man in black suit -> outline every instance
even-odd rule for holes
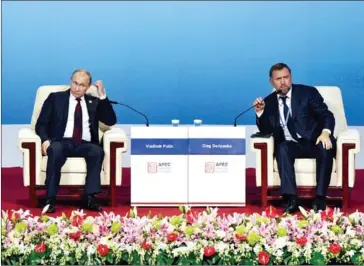
[[[70,87],[67,91],[51,93],[45,101],[36,124],[36,133],[41,138],[42,148],[42,153],[48,157],[45,183],[47,192],[47,198],[46,205],[50,205],[47,212],[51,213],[55,211],[55,199],[59,186],[61,174],[61,169],[68,157],[84,157],[87,165],[87,173],[84,190],[84,207],[90,210],[98,211],[102,211],[101,206],[96,203],[95,195],[101,191],[101,185],[100,174],[104,157],[104,152],[99,141],[98,123],[100,121],[107,125],[111,126],[116,123],[116,116],[111,104],[106,96],[104,86],[102,81],[95,82],[100,98],[95,97],[85,94],[92,84],[92,78],[90,74],[87,70],[80,69],[73,72]]]
[[[274,154],[276,158],[281,182],[280,194],[289,202],[285,212],[290,213],[297,211],[298,207],[296,192],[296,183],[294,165],[296,158],[316,158],[316,197],[313,204],[313,210],[317,211],[326,209],[326,196],[331,177],[333,162],[333,158],[336,152],[336,141],[333,135],[335,124],[335,120],[333,114],[329,110],[322,97],[316,88],[304,85],[292,84],[291,70],[285,63],[279,63],[272,66],[270,70],[270,82],[276,90],[277,93],[269,95],[264,101],[262,98],[257,98],[254,102],[256,113],[256,123],[260,132],[268,134],[273,134],[274,140]]]

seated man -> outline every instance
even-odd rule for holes
[[[95,195],[101,191],[101,185],[100,174],[104,157],[104,152],[99,143],[98,123],[100,121],[107,125],[111,126],[116,123],[116,116],[111,104],[106,96],[104,86],[102,81],[96,81],[95,86],[97,88],[100,98],[98,98],[85,94],[92,84],[92,78],[88,71],[80,69],[75,71],[72,75],[70,88],[66,91],[51,93],[45,101],[36,124],[36,133],[41,138],[42,148],[42,153],[48,156],[45,186],[46,184],[46,205],[49,205],[47,212],[51,213],[55,211],[55,200],[60,183],[61,169],[68,157],[84,157],[87,165],[87,173],[84,190],[84,207],[90,210],[99,211],[103,210],[96,202]]]
[[[291,213],[297,210],[298,206],[296,194],[296,183],[294,165],[296,158],[316,158],[316,198],[313,204],[313,210],[317,211],[326,209],[326,196],[331,177],[333,162],[333,158],[336,153],[336,141],[332,134],[334,132],[335,120],[332,113],[324,102],[322,97],[316,88],[303,85],[292,84],[291,69],[285,64],[279,63],[272,66],[270,70],[270,81],[277,93],[270,95],[264,100],[257,98],[254,102],[256,113],[256,123],[261,133],[273,134],[275,145],[274,149],[281,181],[280,194],[288,201],[288,205],[285,211]]]

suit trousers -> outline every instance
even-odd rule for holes
[[[47,192],[47,198],[52,198],[56,197],[59,187],[61,175],[61,169],[65,163],[68,157],[81,157],[85,158],[87,168],[87,172],[84,189],[84,196],[99,193],[101,190],[101,181],[100,174],[104,157],[104,151],[99,145],[86,141],[82,141],[82,143],[78,145],[75,144],[72,139],[65,138],[61,140],[53,141],[50,145],[47,150],[48,159],[46,173],[46,179],[45,183]]]
[[[304,139],[298,139],[298,142],[290,141],[285,141],[276,145],[275,150],[275,154],[278,166],[278,169],[281,180],[281,184],[280,191],[281,195],[296,195],[296,180],[294,166],[296,158],[316,158],[316,196],[326,196],[328,188],[330,183],[333,164],[333,159],[336,154],[336,141],[334,137],[330,136],[333,148],[327,150],[324,148],[321,142],[317,145],[312,141]]]

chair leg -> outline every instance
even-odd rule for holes
[[[262,202],[261,206],[262,208],[266,208],[268,204],[267,195],[267,187],[262,185],[261,190],[261,202]]]
[[[262,208],[266,208],[268,204],[267,200],[268,186],[268,166],[267,151],[268,147],[266,143],[255,143],[253,148],[260,149],[261,151],[261,206]]]
[[[38,202],[36,196],[36,192],[35,187],[29,186],[29,191],[30,203],[30,207],[32,208],[36,208],[38,204]]]
[[[112,208],[116,207],[116,198],[115,187],[110,187],[110,197],[111,207],[114,207]]]
[[[343,209],[348,209],[349,207],[350,194],[349,189],[349,150],[355,148],[355,144],[343,144],[342,147],[343,154],[342,157],[342,177],[343,197]]]
[[[124,147],[124,143],[115,142],[111,142],[110,145],[110,187],[111,207],[115,207],[116,205],[116,159],[116,152],[117,148],[121,148]]]
[[[22,148],[30,150],[29,151],[29,179],[30,177],[29,184],[29,189],[30,205],[33,209],[37,207],[36,188],[36,184],[35,186],[36,180],[36,151],[35,153],[36,148],[36,144],[33,142],[26,142],[22,144]]]

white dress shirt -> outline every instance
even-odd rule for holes
[[[292,110],[291,106],[292,96],[292,87],[285,96],[287,96],[286,101],[286,105],[288,106],[289,112],[288,117],[287,115],[288,120],[286,121],[285,122],[284,109],[284,103],[279,94],[277,94],[277,98],[279,106],[279,114],[280,124],[284,132],[285,139],[288,141],[296,141],[292,136],[289,130],[288,131],[287,123],[289,119],[292,119]],[[256,113],[258,117],[258,118],[262,115],[264,110],[258,113]],[[332,132],[328,129],[323,129],[323,131],[327,131],[330,135],[331,133]],[[301,139],[301,137],[297,132],[297,137]]]
[[[285,120],[284,111],[284,103],[280,95],[278,93],[277,96],[279,106],[280,120],[280,124],[284,132],[285,139],[288,141],[296,141],[292,136],[289,130],[288,129],[287,124],[289,119],[292,119],[291,96],[292,98],[292,89],[290,89],[286,95],[286,104],[288,107],[288,112],[287,121]],[[301,138],[298,133],[296,137]]]
[[[68,114],[68,118],[64,135],[64,138],[72,138],[73,134],[74,124],[74,115],[76,106],[78,102],[77,103],[76,97],[71,94],[73,93],[70,93],[69,104]],[[82,112],[82,139],[86,141],[91,141],[89,118],[88,111],[84,96],[82,96],[80,101]]]

